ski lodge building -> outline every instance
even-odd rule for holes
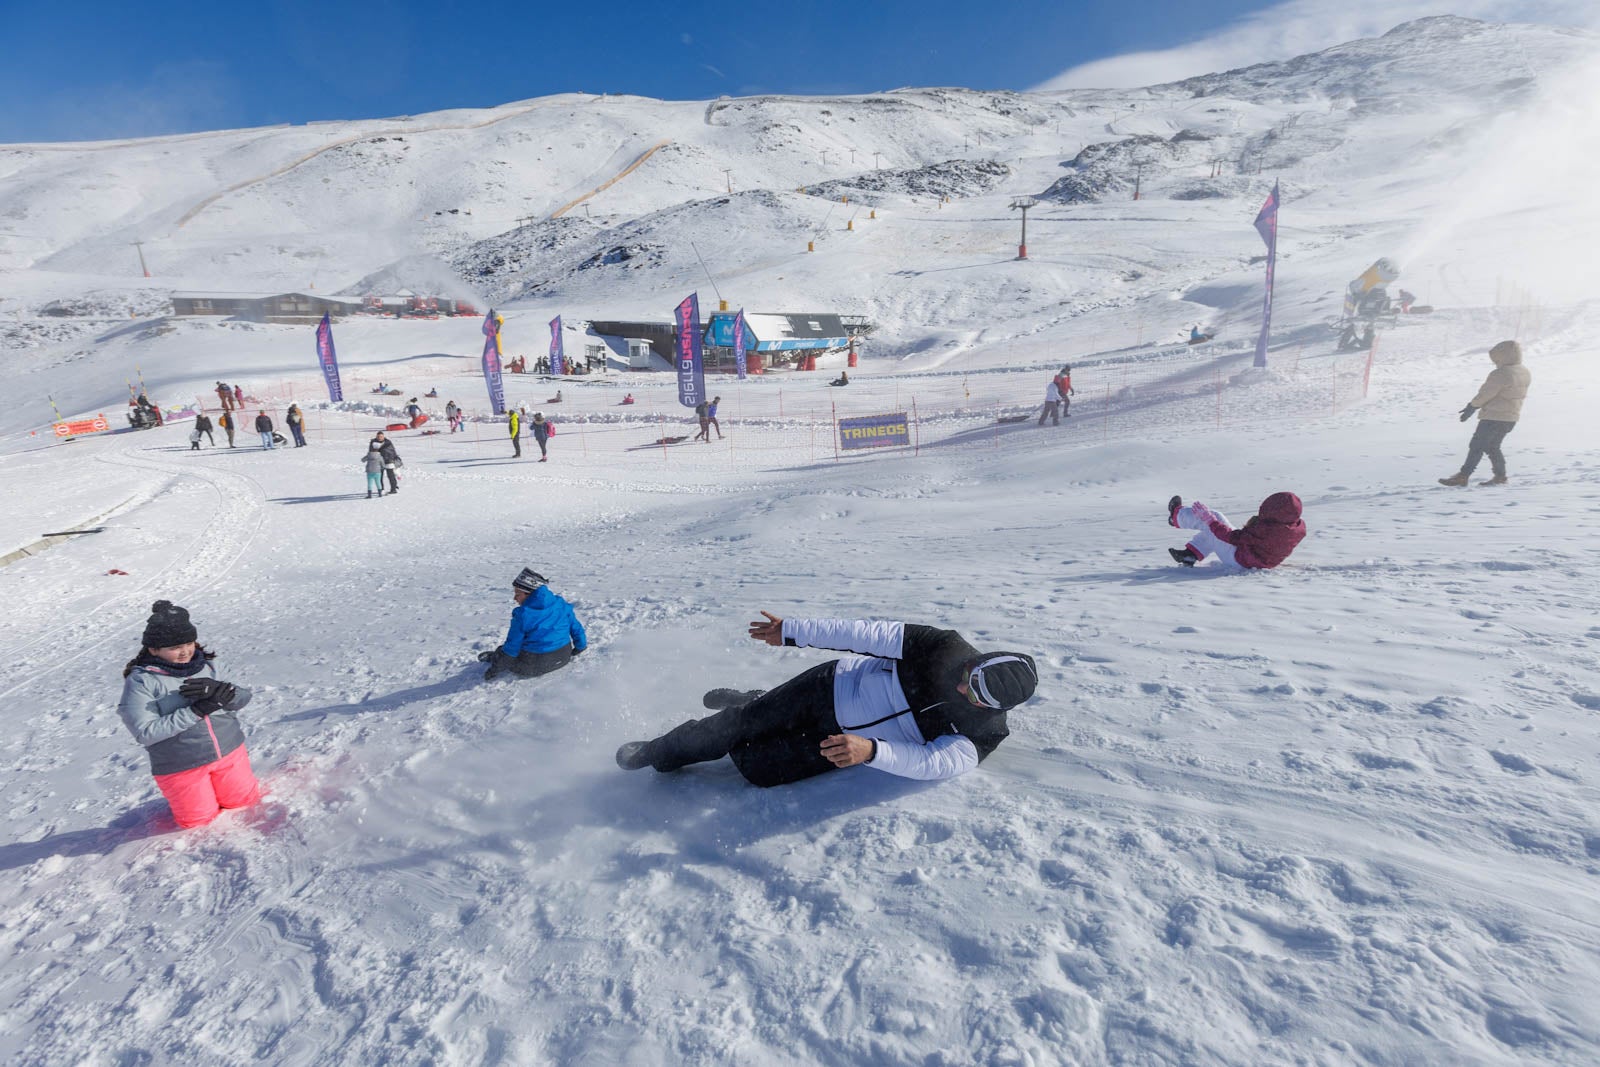
[[[335,318],[356,313],[362,309],[362,301],[295,292],[278,294],[223,292],[174,292],[172,296],[174,317],[208,316],[237,318],[255,322],[295,324],[315,324],[327,313]]]
[[[870,333],[871,325],[861,318],[848,320],[836,313],[746,313],[744,320],[747,370],[756,374],[785,362],[797,363],[833,350],[848,350],[855,340]],[[591,347],[603,346],[632,369],[652,369],[652,356],[664,361],[668,370],[676,364],[677,329],[674,323],[609,320],[591,320],[589,327],[592,337],[585,339]],[[718,311],[703,324],[703,359],[706,372],[734,373],[734,313]],[[602,354],[597,351],[588,354],[597,359]]]

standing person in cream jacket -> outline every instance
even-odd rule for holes
[[[1438,481],[1445,486],[1466,486],[1481,458],[1487,453],[1494,476],[1479,485],[1504,485],[1508,480],[1501,444],[1516,424],[1531,382],[1531,372],[1523,365],[1520,345],[1515,340],[1505,340],[1492,347],[1489,354],[1495,366],[1476,395],[1460,412],[1460,420],[1466,422],[1477,411],[1480,419],[1470,442],[1467,457],[1459,472]]]

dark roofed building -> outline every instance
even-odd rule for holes
[[[359,301],[302,293],[267,294],[227,292],[175,292],[172,297],[174,317],[205,316],[236,318],[255,322],[301,324],[318,322],[324,313],[337,317],[355,313],[362,307]]]

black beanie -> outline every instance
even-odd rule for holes
[[[152,605],[152,614],[147,623],[141,639],[142,645],[147,648],[156,649],[186,644],[197,640],[197,630],[190,620],[188,610],[161,599]]]
[[[985,654],[969,671],[967,684],[981,705],[999,710],[1006,710],[1023,703],[1033,695],[1037,681],[1037,673],[1033,658],[1023,653],[999,652]]]

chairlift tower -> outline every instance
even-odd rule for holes
[[[1021,212],[1021,236],[1017,260],[1027,260],[1026,227],[1027,211],[1031,208],[1037,206],[1037,201],[1031,198],[1018,198],[1011,203],[1010,208]]]

